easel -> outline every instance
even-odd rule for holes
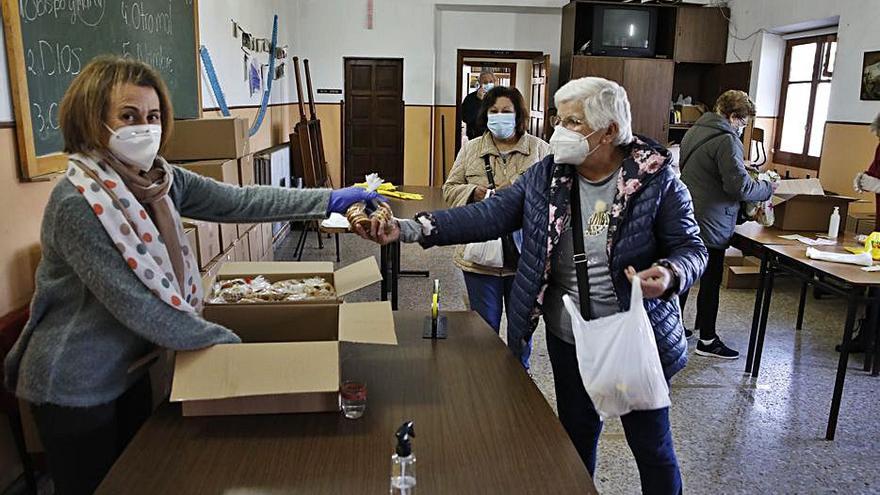
[[[293,61],[297,92],[300,118],[294,127],[294,131],[290,136],[290,149],[293,177],[302,179],[302,186],[306,188],[327,187],[333,188],[326,166],[320,122],[316,114],[308,61],[304,60],[308,89],[309,104],[311,119],[307,119],[305,111],[301,75],[298,57],[294,57]],[[294,254],[299,262],[301,260],[309,231],[314,229],[318,236],[319,249],[323,249],[323,240],[320,234],[320,224],[316,222],[304,223]],[[336,234],[336,255],[339,262],[339,249],[338,234]]]

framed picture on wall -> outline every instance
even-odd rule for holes
[[[880,51],[874,51],[872,52],[865,52],[862,71],[861,84],[861,100],[880,100]]]

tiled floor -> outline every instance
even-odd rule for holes
[[[725,361],[691,355],[690,363],[672,382],[672,425],[687,493],[880,493],[880,378],[872,378],[861,371],[861,354],[851,359],[835,442],[823,440],[838,356],[833,347],[840,339],[845,308],[837,299],[808,300],[805,328],[799,332],[793,331],[798,292],[795,282],[783,280],[776,285],[760,375],[756,381],[743,374],[744,359]],[[603,433],[595,481],[601,493],[628,494],[641,492],[637,471],[619,421],[610,421]],[[464,289],[460,272],[451,264],[452,248],[438,248],[426,252],[417,246],[404,246],[403,269],[427,269],[442,283],[444,309],[457,310],[465,308]],[[723,291],[718,326],[720,334],[728,345],[745,353],[754,297],[753,290]],[[532,360],[532,374],[537,385],[555,408],[552,378],[542,328],[538,328]],[[400,307],[404,309],[427,308],[431,283],[423,278],[405,278],[400,281]],[[343,265],[378,252],[378,248],[352,236],[342,236]],[[304,259],[333,260],[332,241],[320,252],[311,237]],[[379,288],[368,288],[351,297],[356,300],[376,299]],[[279,260],[292,251],[292,240],[277,250]],[[693,319],[693,307],[688,308],[688,322]]]

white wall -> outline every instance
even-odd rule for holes
[[[299,33],[299,3],[295,1],[271,0],[244,2],[237,0],[199,0],[199,27],[200,43],[208,48],[222,90],[229,106],[258,105],[262,100],[262,90],[251,97],[244,73],[244,64],[240,38],[233,38],[232,18],[253,35],[260,38],[271,39],[274,14],[278,13],[278,46],[289,45],[292,52],[296,44],[293,33]],[[285,103],[296,101],[295,84],[292,63],[287,59],[287,76],[274,81],[270,103]],[[202,103],[204,108],[219,107],[202,69]],[[262,53],[255,56],[261,63],[268,63],[268,54]]]
[[[452,6],[445,6],[436,12],[437,17],[436,26],[436,71],[435,102],[439,105],[454,105],[456,96],[456,77],[457,49],[481,49],[533,51],[551,54],[554,66],[551,75],[551,87],[556,88],[561,30],[561,9],[512,9],[501,7],[485,7],[494,11],[471,9],[461,10]]]
[[[366,28],[366,2],[347,0],[299,0],[300,7],[298,28],[300,41],[295,49],[295,53],[310,60],[315,88],[344,89],[344,76],[343,57],[380,57],[404,59],[404,99],[406,103],[428,105],[433,103],[433,18],[434,4],[425,0],[375,0],[373,30]],[[318,102],[338,102],[343,95],[315,95]]]
[[[753,75],[751,93],[761,98],[771,90],[773,76],[781,69],[773,69],[775,57],[764,57],[760,55],[762,45],[769,41],[760,33],[746,40],[738,40],[733,37],[745,38],[761,29],[772,31],[781,29],[787,31],[796,26],[809,30],[812,21],[839,17],[837,58],[832,86],[828,121],[870,122],[880,110],[880,102],[859,100],[862,59],[865,51],[880,50],[880,3],[876,0],[849,0],[833,2],[826,0],[730,0],[732,26],[728,49],[728,61],[744,59],[753,61]],[[776,115],[778,104],[773,105],[769,103],[757,102],[759,115]],[[778,50],[778,40],[772,40],[768,42]]]

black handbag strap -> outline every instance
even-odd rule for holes
[[[698,149],[712,140],[723,135],[728,134],[733,135],[733,133],[724,130],[709,135],[705,137],[701,140],[691,149],[689,153],[680,160],[679,165],[679,170],[682,171],[686,163],[689,159]]]
[[[496,189],[496,184],[494,179],[494,175],[490,163],[490,155],[483,155],[485,170],[487,176],[489,188],[493,190]]]
[[[588,259],[585,252],[584,237],[584,230],[582,218],[580,196],[579,192],[580,188],[579,178],[575,174],[571,189],[571,222],[574,253],[573,258],[576,273],[578,289],[581,316],[586,320],[591,320],[591,312],[589,292],[590,290],[588,274]]]

